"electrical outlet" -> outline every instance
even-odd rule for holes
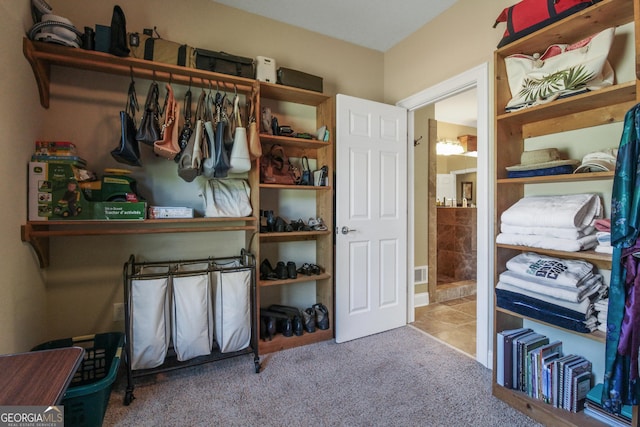
[[[113,321],[115,322],[120,321],[124,321],[125,316],[124,303],[115,303],[113,306]]]

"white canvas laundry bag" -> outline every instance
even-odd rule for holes
[[[164,362],[170,342],[170,293],[169,266],[155,266],[153,267],[142,267],[137,278],[132,279],[129,305],[130,309],[130,315],[131,359],[131,370],[155,368]]]
[[[183,361],[204,355],[209,355],[213,346],[214,332],[210,274],[207,263],[179,265],[173,280],[173,297],[172,308],[173,318],[172,333],[174,349],[178,360]]]
[[[251,306],[250,299],[251,269],[227,270],[223,269],[212,273],[215,308],[215,316],[216,340],[222,353],[239,351],[249,347],[251,338]]]

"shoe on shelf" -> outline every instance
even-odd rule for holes
[[[286,266],[287,268],[288,279],[296,279],[297,277],[297,271],[295,262],[289,261]]]
[[[303,274],[308,276],[311,275],[311,267],[309,263],[304,263],[297,271],[297,273]]]
[[[322,268],[316,264],[311,264],[310,263],[309,268],[310,275],[320,275],[322,272]]]
[[[315,310],[316,322],[318,329],[325,330],[329,329],[329,315],[328,310],[325,305],[321,303],[317,303],[313,305],[313,309]]]
[[[303,323],[302,319],[300,315],[294,315],[292,319],[292,324],[293,334],[297,336],[302,336],[303,334]]]
[[[311,231],[311,229],[307,224],[306,225],[302,219],[297,219],[299,220],[292,221],[291,224],[293,231]]]
[[[262,262],[260,266],[260,279],[263,280],[277,280],[278,278],[275,271],[274,270],[268,259],[265,258]]]
[[[266,231],[269,232],[274,232],[275,230],[276,218],[274,214],[273,210],[265,210],[263,212],[266,219]]]
[[[274,231],[277,232],[290,232],[294,231],[291,225],[286,222],[282,217],[278,216],[275,221],[275,227]]]
[[[277,279],[283,280],[288,278],[288,272],[287,267],[286,267],[284,262],[280,261],[279,261],[276,266],[275,268],[275,272]]]
[[[314,231],[327,231],[328,229],[324,222],[322,218],[318,217],[319,218],[310,218],[308,222],[308,226]]]
[[[309,307],[302,311],[304,328],[308,333],[313,333],[316,329],[316,320],[315,311],[313,307]]]
[[[263,340],[271,341],[276,332],[276,319],[271,316],[261,316],[260,335]]]

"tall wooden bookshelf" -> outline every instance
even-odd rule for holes
[[[512,43],[496,50],[494,54],[495,116],[496,215],[495,221],[498,234],[501,214],[524,196],[526,187],[542,184],[553,184],[576,183],[587,192],[594,181],[609,180],[613,185],[613,173],[607,172],[545,177],[509,179],[505,166],[519,164],[526,139],[623,121],[625,113],[637,103],[640,84],[637,75],[633,81],[619,82],[610,87],[510,113],[505,112],[505,107],[511,96],[508,84],[505,62],[507,56],[517,53],[531,54],[544,51],[549,45],[557,43],[573,43],[607,28],[636,22],[635,49],[639,53],[640,4],[632,0],[605,0]],[[492,390],[494,395],[510,405],[545,425],[564,426],[602,426],[600,422],[581,413],[572,413],[531,398],[524,393],[501,386],[496,382],[497,362],[497,348],[494,340],[494,374]],[[527,251],[561,258],[586,260],[601,269],[611,269],[611,257],[591,251],[573,253],[554,250],[545,250],[521,246],[495,244],[495,274],[494,283],[497,284],[499,274],[506,270],[506,262],[515,255]],[[494,338],[499,331],[521,327],[528,319],[520,314],[496,307],[494,314]],[[575,334],[601,349],[606,337],[601,331],[588,334]],[[638,424],[637,412],[634,407],[633,426]],[[600,352],[586,356],[605,358]],[[637,68],[639,59],[636,52],[635,60]]]

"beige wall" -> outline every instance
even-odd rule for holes
[[[491,27],[502,9],[513,4],[513,0],[458,0],[452,7],[385,53],[384,72],[384,102],[394,103],[483,63],[492,61],[492,55],[504,31],[504,23],[495,29]]]
[[[0,233],[2,240],[0,247],[0,269],[2,276],[0,283],[0,353],[28,349],[45,338],[46,294],[45,280],[28,246],[20,241],[20,227],[26,219],[26,162],[32,150],[34,140],[42,129],[43,112],[39,105],[37,90],[29,64],[22,55],[22,38],[30,24],[29,2],[17,2],[10,0],[0,2],[0,33],[4,41],[0,45],[0,90],[3,100],[0,104],[0,123],[3,151],[0,161],[0,197],[4,202],[0,214]]]
[[[244,233],[190,233],[174,235],[77,237],[51,238],[51,267],[40,270],[29,246],[20,240],[20,227],[26,221],[26,165],[36,139],[67,140],[75,142],[93,170],[100,172],[104,167],[119,167],[108,154],[118,143],[118,112],[124,105],[128,78],[52,67],[51,106],[47,111],[39,105],[37,89],[31,69],[22,52],[22,39],[32,23],[27,1],[0,0],[0,34],[3,38],[0,86],[5,100],[0,107],[0,124],[5,138],[0,196],[10,202],[0,215],[0,225],[3,238],[0,263],[4,280],[0,288],[0,353],[24,351],[45,340],[98,332],[121,329],[124,325],[112,322],[113,303],[122,301],[122,265],[133,252],[143,261],[234,254],[244,245]],[[383,97],[383,54],[223,6],[208,0],[189,0],[187,8],[185,2],[140,0],[122,3],[129,32],[155,26],[164,38],[204,48],[250,57],[261,55],[275,58],[279,65],[322,76],[326,94],[341,93],[380,101]],[[191,204],[199,204],[197,185],[187,185],[176,176],[174,163],[158,159],[143,147],[144,168],[136,172],[146,196],[158,199],[187,198]],[[55,14],[67,17],[79,28],[97,24],[110,25],[113,3],[94,0],[51,1]],[[143,104],[149,82],[138,79],[136,84],[139,100]],[[175,87],[176,95],[181,101],[186,87]]]

